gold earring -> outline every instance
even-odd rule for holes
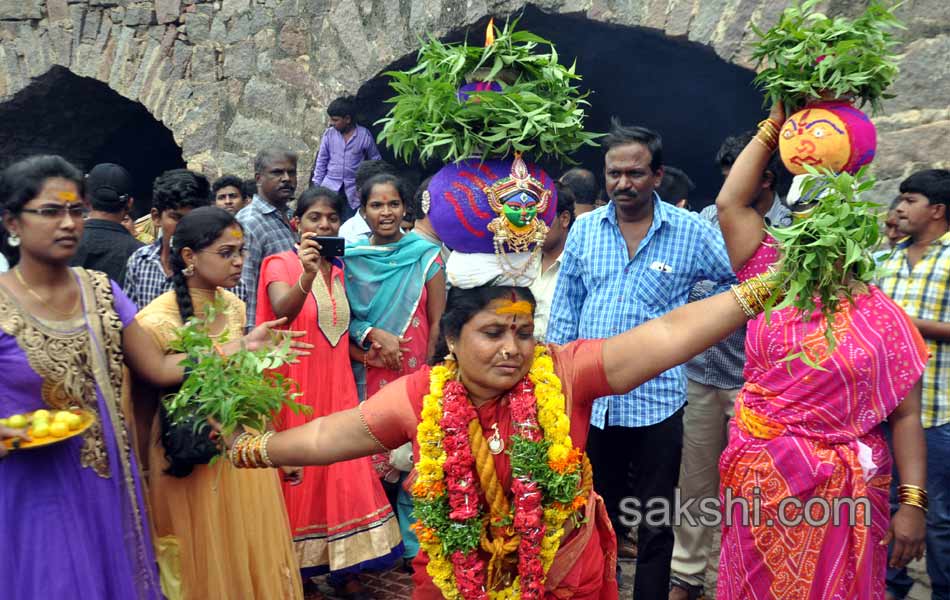
[[[182,274],[186,277],[192,277],[195,273],[195,269],[194,264],[189,264],[186,268],[182,270]]]

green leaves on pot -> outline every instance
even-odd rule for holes
[[[164,398],[163,402],[170,419],[176,423],[196,421],[200,424],[212,417],[221,424],[224,435],[228,435],[240,426],[261,430],[266,429],[268,423],[285,405],[297,413],[311,409],[294,401],[301,395],[294,391],[294,383],[273,370],[289,362],[293,356],[288,338],[278,348],[254,351],[242,350],[227,357],[221,356],[214,348],[214,343],[224,343],[226,336],[213,339],[209,334],[209,325],[227,309],[219,298],[208,308],[204,318],[191,318],[178,332],[178,337],[170,346],[175,351],[187,354],[182,363],[186,370],[187,377],[177,392]]]
[[[517,151],[537,157],[547,156],[571,163],[570,154],[585,145],[593,145],[598,135],[583,131],[585,97],[573,84],[580,80],[573,65],[568,68],[559,63],[556,51],[550,42],[528,31],[515,31],[516,21],[497,31],[494,43],[487,47],[443,43],[433,37],[423,44],[415,67],[407,71],[387,72],[395,96],[387,101],[393,105],[386,117],[377,122],[384,125],[378,141],[386,143],[398,157],[408,162],[416,155],[423,161],[434,159],[448,163],[473,157],[505,158]],[[468,78],[474,81],[497,82],[503,92],[474,92],[464,101],[456,93]]]
[[[817,310],[831,324],[840,302],[851,302],[853,294],[872,282],[876,267],[872,252],[881,242],[878,211],[880,207],[875,203],[861,199],[861,195],[870,191],[876,183],[864,167],[853,176],[845,172],[833,173],[826,169],[820,171],[806,165],[809,174],[802,186],[803,197],[818,197],[816,203],[803,215],[796,218],[790,227],[767,229],[778,242],[782,259],[778,266],[779,288],[785,295],[780,302],[769,301],[765,314],[768,319],[771,312],[791,306],[799,311],[803,320],[808,321]],[[830,325],[825,335],[831,350],[835,343]],[[797,357],[809,362],[807,356],[800,354],[788,358]]]
[[[789,115],[808,102],[824,98],[853,98],[861,105],[870,103],[874,112],[881,109],[881,99],[893,97],[885,91],[893,82],[898,72],[894,47],[897,43],[892,31],[904,26],[893,14],[896,7],[887,7],[879,0],[872,0],[863,14],[854,20],[843,17],[832,18],[813,10],[820,0],[808,0],[792,5],[784,11],[776,25],[765,32],[752,25],[759,39],[751,57],[763,68],[753,81],[766,91],[771,101],[783,101]]]

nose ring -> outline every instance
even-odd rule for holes
[[[503,350],[501,353],[503,358],[503,360],[508,360],[510,355],[509,356],[509,352],[507,350]]]

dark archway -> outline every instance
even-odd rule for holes
[[[175,142],[171,131],[154,118],[144,106],[121,96],[105,84],[97,80],[78,76],[63,67],[54,67],[0,106],[0,167],[30,155],[42,153],[62,155],[84,171],[101,162],[112,162],[123,165],[133,176],[136,217],[147,211],[151,203],[151,189],[154,178],[166,170],[185,166],[181,149]]]
[[[764,118],[762,95],[751,85],[755,73],[722,60],[710,48],[666,37],[656,31],[608,24],[591,20],[579,15],[554,15],[529,6],[521,14],[519,26],[553,41],[563,61],[576,59],[577,71],[583,78],[582,87],[590,91],[587,127],[590,131],[607,131],[612,116],[618,117],[623,123],[644,125],[660,132],[664,140],[665,163],[683,168],[697,184],[694,206],[700,207],[712,202],[723,180],[714,160],[720,144],[725,137],[754,127],[759,114]],[[363,84],[358,93],[363,125],[369,125],[385,115],[390,106],[383,101],[391,96],[386,77],[381,75]],[[602,151],[592,148],[577,153],[573,158],[600,175],[603,170]],[[479,40],[488,20],[488,16],[470,27],[450,33],[444,41],[462,41],[468,33],[472,39]],[[402,58],[383,70],[405,69],[415,63],[413,54]],[[409,167],[416,176],[429,174],[432,169],[415,164]],[[556,164],[544,164],[553,177],[568,167]],[[379,148],[388,161],[394,158],[385,148]]]

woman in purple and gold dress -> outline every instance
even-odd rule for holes
[[[0,416],[78,406],[96,415],[96,423],[81,435],[41,448],[17,450],[0,457],[0,529],[4,537],[0,563],[4,599],[27,600],[43,597],[80,597],[88,599],[161,599],[162,594],[145,512],[142,484],[129,425],[124,362],[156,386],[170,386],[182,382],[181,356],[163,356],[133,319],[136,309],[119,288],[102,273],[67,267],[81,239],[84,214],[82,173],[60,156],[35,156],[12,164],[0,176],[0,195],[5,226],[22,257],[15,270],[0,275],[0,372],[4,373],[3,392],[0,396]],[[259,346],[269,331],[260,328],[243,340],[251,347]],[[234,341],[225,351],[235,351],[242,341]]]

